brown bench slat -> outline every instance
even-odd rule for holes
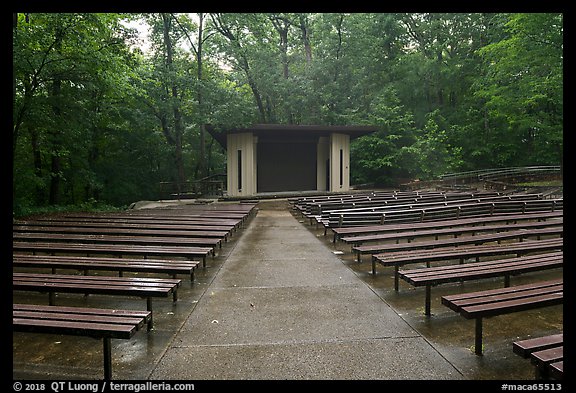
[[[563,346],[559,346],[555,347],[541,350],[531,353],[530,357],[534,363],[541,366],[550,364],[557,361],[563,360]]]
[[[558,346],[563,344],[563,333],[558,333],[560,334],[548,335],[548,336],[532,338],[513,342],[513,352],[518,355],[524,358],[528,358],[532,352],[550,348]]]
[[[562,380],[563,378],[563,360],[561,361],[554,362],[549,365],[549,371],[548,369],[549,375],[550,377],[557,380]]]

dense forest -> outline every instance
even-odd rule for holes
[[[13,208],[16,215],[38,207],[102,204],[121,207],[138,200],[160,198],[160,182],[181,183],[225,172],[225,153],[205,129],[207,124],[217,127],[240,127],[260,123],[377,126],[380,131],[352,142],[352,184],[395,185],[399,179],[430,179],[447,172],[525,165],[561,165],[563,145],[563,15],[559,13],[177,13],[121,14],[111,13],[14,13],[13,18]]]

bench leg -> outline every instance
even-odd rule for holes
[[[483,355],[482,346],[482,334],[483,336],[482,327],[482,317],[477,317],[475,323],[475,354],[481,356]]]
[[[104,368],[104,380],[111,380],[112,378],[112,373],[111,350],[111,338],[107,337],[103,337],[103,346]]]
[[[400,291],[399,290],[399,265],[395,265],[394,272],[394,287],[396,292]]]
[[[431,287],[430,285],[426,285],[425,288],[425,314],[426,316],[430,316],[431,314]]]
[[[373,257],[372,262],[372,275],[375,275],[376,273],[376,262]]]
[[[147,330],[150,331],[153,329],[153,320],[152,303],[152,299],[153,298],[149,297],[147,299],[147,311],[151,312],[150,313],[150,318],[148,323]]]

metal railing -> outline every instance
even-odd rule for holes
[[[561,168],[560,166],[529,166],[527,167],[518,167],[496,168],[454,173],[441,175],[439,179],[446,181],[468,180],[469,181],[478,180],[476,181],[492,180],[510,177],[549,174],[560,174]]]
[[[204,178],[192,181],[186,181],[179,184],[176,182],[160,182],[160,192],[165,196],[175,197],[179,198],[186,197],[190,198],[206,196],[222,196],[225,190],[226,174],[215,174]]]

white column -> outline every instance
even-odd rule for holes
[[[348,191],[350,187],[350,139],[349,135],[344,134],[332,133],[330,139],[330,192],[344,191]]]
[[[238,134],[227,134],[227,192],[228,196],[248,196],[256,194],[256,145],[257,141],[252,133],[242,133]]]

